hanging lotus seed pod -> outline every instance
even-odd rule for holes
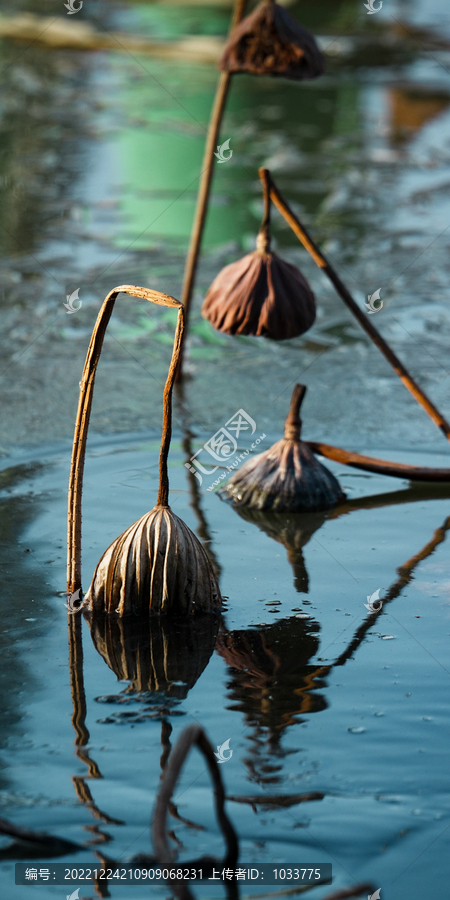
[[[215,611],[221,604],[220,590],[208,556],[196,536],[180,518],[173,513],[168,504],[169,490],[167,463],[171,437],[172,392],[184,327],[184,308],[178,301],[167,295],[134,286],[121,286],[113,290],[106,299],[97,318],[84,367],[74,440],[69,488],[68,547],[68,589],[71,593],[81,587],[80,567],[81,501],[83,467],[96,369],[100,355],[105,331],[118,293],[122,292],[179,310],[172,357],[163,397],[163,426],[159,465],[159,490],[156,507],[141,518],[114,541],[106,551],[98,564],[83,606],[94,612],[117,613],[121,616],[146,612],[176,615]]]
[[[301,421],[299,417],[299,411],[306,389],[304,385],[295,385],[292,396],[290,410],[286,420],[284,437],[264,453],[248,459],[244,464],[219,492],[226,499],[233,501],[236,505],[279,512],[317,512],[329,509],[345,498],[339,483],[332,473],[318,461],[307,445],[300,440]]]
[[[165,505],[158,500],[157,506],[129,528],[110,545],[98,564],[86,600],[94,611],[115,612],[122,616],[128,613],[140,615],[145,612],[188,614],[199,612],[208,612],[220,605],[220,593],[210,561],[202,545],[188,526]]]
[[[262,170],[265,211],[257,241],[257,250],[221,270],[209,288],[202,307],[202,314],[218,330],[228,334],[264,336],[277,340],[284,340],[296,337],[307,331],[314,322],[316,313],[314,295],[307,281],[297,268],[270,251],[270,203],[268,178]]]
[[[281,76],[299,80],[311,79],[323,74],[324,68],[322,55],[312,34],[296,22],[284,8],[272,0],[265,0],[233,30],[223,52],[219,65],[222,70],[234,73],[245,72],[258,75]]]

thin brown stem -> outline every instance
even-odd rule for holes
[[[319,454],[327,458],[355,468],[400,478],[407,478],[412,481],[431,482],[450,482],[450,468],[432,468],[415,466],[369,457],[321,442],[307,441],[306,443],[314,453]]]
[[[205,146],[194,220],[190,239],[190,243],[186,261],[181,299],[185,308],[186,320],[186,336],[188,327],[191,302],[204,227],[208,208],[208,204],[213,173],[214,153],[216,148],[232,74],[228,72],[222,72],[219,77],[209,123]],[[235,0],[233,16],[230,31],[240,22],[244,15],[246,0]],[[180,360],[176,377],[177,382],[181,380],[184,354],[184,345],[181,346]]]
[[[172,393],[182,346],[182,340],[185,324],[185,312],[181,304],[178,304],[179,309],[171,363],[164,390],[163,401],[163,425],[161,446],[159,462],[159,475],[160,475],[158,496],[157,501],[157,506],[168,506],[169,486],[167,466],[167,460],[170,446],[172,427]]]
[[[290,407],[288,415],[285,421],[284,434],[285,439],[288,440],[298,441],[300,439],[301,423],[300,415],[299,414],[301,405],[307,389],[305,385],[296,384],[292,393]]]
[[[265,254],[270,252],[270,214],[271,210],[270,189],[270,179],[268,176],[268,170],[262,169],[260,172],[260,177],[262,182],[264,206],[264,214],[257,240],[257,248],[258,252]]]
[[[327,275],[341,298],[373,342],[383,354],[406,387],[434,422],[450,441],[450,425],[423,390],[415,381],[407,369],[365,314],[359,307],[331,265],[327,260],[305,228],[291,209],[275,184],[268,169],[260,169],[259,173],[262,180],[268,178],[270,182],[270,195],[273,202],[288,223],[295,234],[317,264]]]
[[[90,418],[96,371],[102,349],[104,337],[118,294],[123,293],[178,310],[178,318],[172,357],[163,397],[163,426],[159,468],[160,474],[158,505],[167,506],[168,493],[167,457],[169,452],[171,433],[171,398],[175,374],[179,358],[184,325],[184,311],[180,302],[171,296],[145,288],[129,285],[122,285],[113,289],[107,296],[99,312],[92,334],[83,371],[74,436],[69,482],[68,505],[68,544],[67,589],[71,593],[81,588],[81,503],[86,444]]]

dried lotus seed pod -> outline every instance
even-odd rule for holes
[[[196,536],[180,518],[173,513],[170,507],[156,506],[115,540],[105,552],[96,568],[91,585],[85,599],[88,606],[94,613],[102,611],[110,613],[141,615],[146,612],[162,614],[170,613],[183,615],[213,611],[220,606],[220,591],[207,554]]]
[[[314,295],[306,279],[297,268],[270,251],[270,209],[269,182],[264,169],[263,183],[265,210],[263,221],[257,239],[256,251],[227,266],[219,272],[206,294],[201,313],[218,330],[228,334],[263,336],[279,341],[296,337],[307,331],[314,323],[316,312]]]
[[[233,73],[245,72],[257,75],[266,75],[291,78],[297,80],[312,79],[323,74],[324,68],[322,55],[312,34],[293,19],[284,7],[270,0],[266,0],[234,28],[226,45],[219,63],[220,69]]]
[[[221,604],[220,590],[206,552],[192,531],[169,507],[169,486],[167,464],[171,435],[172,393],[184,328],[184,307],[174,298],[149,289],[126,285],[115,288],[105,299],[94,327],[83,372],[73,447],[69,487],[68,534],[68,565],[67,588],[71,593],[81,588],[81,498],[85,452],[96,370],[100,356],[105,332],[118,294],[124,293],[179,310],[172,357],[163,397],[163,424],[159,466],[159,490],[156,506],[119,536],[104,553],[96,568],[93,580],[83,604],[91,611],[125,615],[147,613],[182,615],[196,613],[215,612]]]
[[[299,409],[306,390],[304,385],[295,385],[291,400],[291,408],[286,420],[284,437],[265,452],[249,458],[229,481],[219,491],[220,495],[238,505],[260,510],[268,510],[279,512],[317,512],[329,509],[345,498],[339,483],[333,474],[318,461],[306,443],[300,440],[301,421],[299,417]]]

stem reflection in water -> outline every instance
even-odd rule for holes
[[[295,616],[256,628],[228,631],[222,628],[217,641],[217,650],[230,668],[229,697],[233,705],[228,708],[242,712],[251,730],[249,737],[251,744],[250,755],[245,761],[249,771],[249,780],[257,783],[268,796],[231,797],[232,801],[249,803],[256,810],[258,805],[284,807],[306,801],[322,799],[323,795],[273,795],[271,786],[282,782],[280,759],[291,751],[281,748],[281,738],[290,725],[304,721],[301,716],[326,709],[328,705],[324,695],[318,692],[326,687],[326,678],[334,667],[344,665],[355,653],[387,604],[396,599],[410,582],[419,563],[428,558],[445,539],[450,526],[450,515],[421,549],[397,569],[398,576],[385,593],[380,609],[368,614],[356,630],[346,648],[331,665],[323,665],[309,662],[318,653],[320,625],[310,617],[300,618]],[[444,485],[440,490],[416,488],[348,501],[340,507],[322,515],[286,514],[273,514],[242,508],[235,508],[240,517],[255,524],[273,539],[285,544],[294,572],[294,585],[299,592],[308,592],[308,578],[302,548],[325,521],[358,510],[414,502],[426,496],[439,497],[449,495]]]

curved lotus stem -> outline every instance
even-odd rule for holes
[[[67,591],[73,592],[81,588],[81,502],[86,443],[92,403],[96,371],[102,349],[104,337],[118,294],[123,293],[146,300],[155,304],[178,309],[178,316],[171,362],[164,390],[163,401],[163,424],[159,466],[159,488],[157,506],[168,507],[168,483],[167,460],[171,436],[172,390],[179,359],[181,343],[184,330],[184,308],[180,302],[171,296],[145,288],[131,285],[122,285],[113,289],[107,296],[99,312],[92,334],[83,371],[74,437],[70,472],[68,502],[68,548]]]
[[[183,731],[174,747],[161,777],[161,784],[154,811],[152,829],[153,842],[159,864],[171,868],[174,864],[173,855],[168,842],[166,822],[170,802],[184,763],[192,747],[196,746],[205,759],[213,784],[216,816],[226,844],[226,857],[214,864],[224,866],[236,866],[239,849],[238,838],[232,823],[225,810],[225,802],[226,798],[220,771],[211,745],[202,727],[198,725],[190,725]],[[175,895],[182,900],[192,900],[192,895],[188,887],[188,882],[178,884],[168,881]]]

